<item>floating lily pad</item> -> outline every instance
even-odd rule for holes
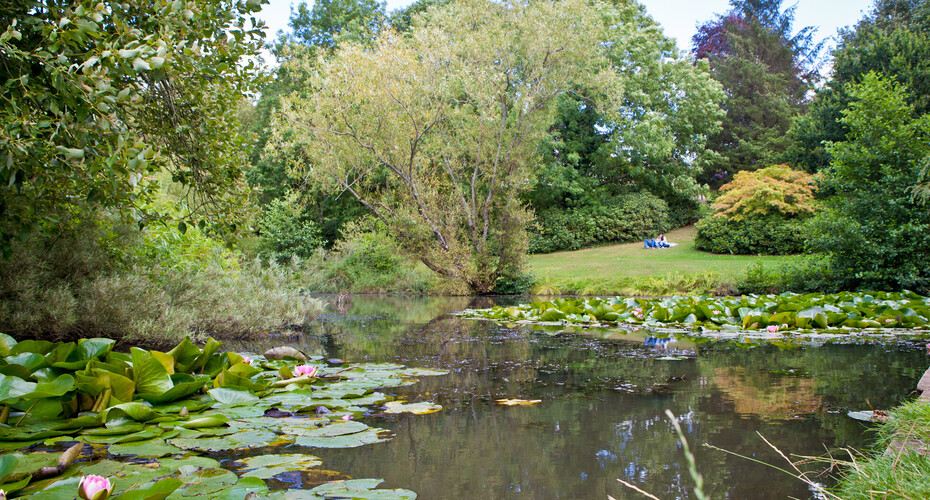
[[[241,477],[253,477],[263,479],[267,479],[279,474],[286,472],[303,470],[318,466],[322,464],[322,460],[317,457],[309,455],[287,454],[280,455],[264,455],[237,460],[245,465],[239,471],[244,472]]]
[[[398,401],[385,403],[385,413],[395,414],[404,413],[410,413],[420,415],[438,412],[438,411],[442,410],[442,406],[434,403],[424,402],[409,404]]]
[[[272,432],[255,430],[237,433],[226,436],[222,436],[202,438],[186,438],[180,437],[169,440],[168,443],[183,449],[205,452],[213,452],[239,450],[266,446],[273,441],[275,441],[276,436]]]
[[[418,377],[427,376],[437,376],[446,375],[450,372],[446,370],[440,370],[425,368],[407,368],[400,370],[400,373],[406,376]]]
[[[417,494],[409,490],[400,489],[388,490],[380,490],[374,489],[384,480],[378,479],[356,479],[338,482],[321,485],[310,490],[310,493],[322,498],[339,498],[393,500],[416,500]]]
[[[200,469],[190,474],[180,476],[181,486],[177,489],[168,497],[169,499],[192,498],[216,498],[237,483],[239,479],[234,473],[224,469],[215,468],[211,469]]]
[[[389,440],[388,431],[382,429],[370,428],[365,431],[342,435],[332,436],[298,436],[295,441],[296,446],[301,446],[321,448],[348,448],[357,447]]]
[[[500,399],[495,401],[499,404],[509,406],[528,406],[540,403],[542,400],[534,400],[512,399]]]
[[[152,440],[134,442],[122,444],[114,444],[108,447],[108,453],[115,455],[132,455],[140,457],[147,457],[156,458],[184,453],[184,450],[168,444],[161,438],[151,439]]]

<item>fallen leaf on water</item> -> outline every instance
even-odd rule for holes
[[[539,400],[534,400],[512,399],[500,399],[495,401],[502,405],[513,406],[517,405],[522,406],[528,406],[542,402]]]

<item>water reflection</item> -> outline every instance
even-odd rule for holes
[[[620,477],[662,498],[691,498],[691,485],[677,440],[663,413],[667,407],[679,416],[705,479],[706,492],[715,497],[744,498],[811,497],[803,483],[756,463],[701,446],[706,443],[782,466],[781,458],[756,435],[757,431],[786,453],[820,455],[825,447],[864,446],[863,424],[845,417],[843,409],[887,408],[907,397],[926,365],[926,358],[919,349],[906,347],[834,346],[783,351],[773,347],[748,347],[735,344],[701,345],[653,336],[647,330],[622,334],[600,331],[571,334],[450,317],[448,313],[470,307],[488,307],[469,298],[419,297],[353,297],[343,313],[327,314],[296,343],[305,349],[352,361],[386,361],[449,369],[450,375],[424,379],[395,393],[411,402],[426,400],[439,402],[445,410],[425,416],[367,416],[365,422],[397,433],[388,443],[347,450],[306,450],[324,459],[323,467],[357,477],[384,477],[384,487],[413,489],[424,499],[465,498],[638,498],[615,480]],[[527,407],[495,405],[498,398],[543,399],[541,404]],[[252,345],[251,350],[260,351],[265,345]]]

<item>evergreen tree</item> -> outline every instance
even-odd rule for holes
[[[708,59],[713,77],[723,85],[727,97],[723,105],[726,114],[721,131],[709,138],[708,147],[720,155],[718,160],[706,168],[702,180],[715,184],[723,183],[739,170],[753,170],[770,165],[778,154],[787,148],[788,142],[785,136],[793,117],[803,110],[806,94],[816,77],[816,58],[821,47],[812,43],[813,28],[807,27],[793,35],[794,7],[781,11],[781,0],[731,0],[732,10],[700,26],[693,38],[693,53],[696,60]]]

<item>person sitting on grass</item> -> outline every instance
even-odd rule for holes
[[[668,243],[668,242],[664,234],[660,234],[658,240],[657,239],[657,244],[659,248],[668,248],[672,246]]]

